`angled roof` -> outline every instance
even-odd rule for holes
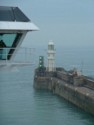
[[[0,30],[9,31],[10,30],[11,31],[15,30],[18,31],[16,30],[25,31],[35,31],[40,29],[35,25],[35,24],[31,22],[29,18],[17,7],[10,7],[4,6],[0,6]]]
[[[29,18],[25,16],[23,12],[17,7],[10,7],[0,6],[0,21],[11,21],[24,22],[28,22],[31,20]]]

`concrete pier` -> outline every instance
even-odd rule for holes
[[[60,69],[53,73],[51,72],[46,72],[45,70],[45,75],[42,74],[38,72],[38,68],[35,72],[34,83],[34,88],[37,89],[47,89],[60,96],[64,98],[77,106],[90,113],[93,115],[94,115],[94,91],[93,86],[94,88],[94,84],[93,80],[90,81],[89,79],[83,76],[78,77],[74,75],[72,75],[72,73],[64,71],[63,69]],[[92,86],[92,90],[90,87],[91,86]],[[90,84],[90,86],[88,85]]]

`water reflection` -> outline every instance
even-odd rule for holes
[[[93,116],[92,116],[80,109],[70,103],[62,98],[48,91],[44,91],[36,90],[33,88],[33,70],[30,70],[30,68],[23,68],[17,72],[12,72],[0,73],[0,125],[44,125],[68,125],[94,125],[94,123]]]

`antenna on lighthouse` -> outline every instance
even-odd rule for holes
[[[48,62],[47,71],[50,72],[54,72],[56,70],[55,63],[55,51],[54,44],[52,40],[50,40],[48,44],[48,53],[47,51],[48,57]]]

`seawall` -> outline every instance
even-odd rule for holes
[[[64,80],[52,75],[48,75],[44,76],[35,75],[34,82],[34,88],[37,89],[47,89],[60,96],[64,98],[74,104],[80,108],[81,108],[90,113],[93,115],[94,115],[94,90],[92,90],[84,86],[85,83],[83,82],[84,83],[83,86],[81,86],[82,82],[78,79],[80,78],[78,78],[71,80],[75,82],[73,83],[77,83],[77,85],[69,84],[73,82],[70,82],[70,83],[65,80]],[[80,81],[80,87],[78,84],[79,82],[77,81]]]

